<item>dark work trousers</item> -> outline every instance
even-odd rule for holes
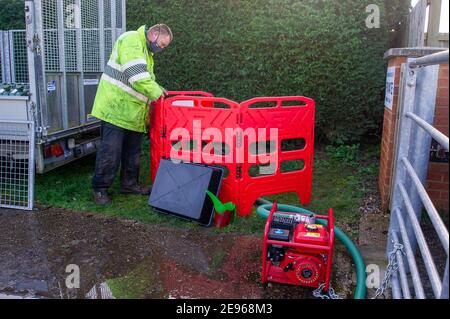
[[[95,169],[95,173],[92,180],[92,184],[94,191],[105,191],[111,186],[119,168],[121,165],[121,172],[120,177],[121,187],[126,187],[138,184],[140,163],[141,147],[143,133],[136,132],[121,128],[112,124],[102,121],[101,132],[101,142],[100,147],[97,153]]]

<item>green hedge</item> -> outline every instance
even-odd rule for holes
[[[174,30],[174,43],[155,58],[155,72],[161,85],[172,90],[203,90],[238,101],[258,96],[303,95],[313,98],[317,103],[316,133],[322,140],[347,143],[360,141],[367,137],[379,135],[382,119],[386,64],[382,55],[392,44],[398,32],[388,32],[399,28],[399,23],[408,12],[409,1],[400,0],[127,0],[127,30],[135,29],[143,24],[166,23]],[[23,1],[0,0],[2,5],[7,7],[0,16],[0,29],[17,27],[23,15]],[[365,23],[367,17],[366,8],[367,4],[378,4],[381,10],[381,29],[367,29]]]
[[[158,81],[168,89],[181,90],[207,90],[217,95],[240,101],[257,96],[302,95],[315,99],[317,103],[317,116],[316,125],[318,136],[332,142],[354,142],[379,133],[382,119],[386,65],[382,55],[389,47],[388,25],[393,18],[384,16],[384,4],[382,0],[324,0],[253,0],[249,1],[229,0],[167,0],[163,1],[129,0],[127,5],[128,15],[128,29],[134,29],[142,24],[167,23],[173,29],[174,41],[170,48],[155,58],[155,71]],[[381,10],[381,29],[366,29],[366,6],[371,3],[378,4]]]
[[[21,29],[25,29],[24,0],[0,0],[0,30]]]

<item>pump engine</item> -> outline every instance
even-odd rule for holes
[[[284,212],[278,211],[277,203],[274,203],[271,210],[265,226],[263,245],[262,264],[262,283],[273,282],[302,286],[317,287],[323,283],[325,284],[324,290],[328,291],[329,287],[334,243],[334,225],[332,208],[330,208],[327,216],[316,215],[312,214],[310,215],[288,212]],[[317,223],[318,219],[327,220],[327,225]]]

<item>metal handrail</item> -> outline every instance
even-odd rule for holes
[[[440,239],[446,253],[449,257],[449,233],[445,225],[439,215],[427,192],[407,158],[402,158],[402,161],[405,166],[408,173],[413,183],[416,188],[418,194],[429,216]]]
[[[416,298],[421,299],[425,299],[425,294],[423,286],[420,277],[416,261],[414,257],[414,252],[413,252],[409,238],[407,234],[405,223],[402,217],[399,209],[397,208],[394,212],[396,218],[399,224],[400,235],[402,239],[403,245],[406,251],[406,255],[410,271],[411,271],[412,281],[414,288]]]
[[[400,185],[400,190],[403,198],[410,223],[413,228],[416,239],[423,258],[425,262],[424,263],[435,295],[441,291],[441,285],[439,275],[436,266],[433,261],[431,254],[424,235],[417,217],[416,216],[409,197],[406,190],[403,185]]]
[[[411,112],[406,112],[405,116],[413,120],[429,134],[442,146],[447,150],[449,150],[449,138],[434,127],[415,114]]]
[[[411,68],[422,67],[439,64],[448,63],[449,59],[449,50],[445,50],[447,51],[444,51],[428,55],[417,59],[409,64]]]

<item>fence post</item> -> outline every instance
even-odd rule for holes
[[[449,257],[447,257],[446,265],[445,270],[442,286],[442,290],[440,298],[443,299],[448,299],[449,297]]]
[[[2,71],[2,75],[4,79],[4,82],[12,82],[11,63],[10,47],[11,48],[9,41],[9,32],[7,31],[3,31],[2,34],[3,34],[2,41],[3,50],[2,63],[5,67]]]
[[[416,91],[417,70],[409,68],[410,59],[409,58],[405,70],[405,77],[404,86],[402,91],[403,97],[402,102],[399,106],[399,116],[398,120],[399,122],[398,129],[399,135],[396,154],[393,181],[394,181],[390,209],[391,213],[398,208],[402,215],[404,214],[403,206],[403,200],[399,188],[400,182],[406,186],[407,177],[405,168],[400,161],[404,157],[408,157],[409,152],[411,135],[410,136],[412,122],[410,120],[405,118],[405,114],[412,111],[414,106]],[[389,229],[397,232],[399,228],[398,222],[396,218],[391,218]],[[393,239],[391,233],[389,233],[387,247],[387,258],[389,253],[393,248]],[[409,235],[410,229],[407,229],[408,237],[413,238]]]
[[[3,31],[0,30],[0,80],[1,82],[5,82],[5,76],[4,71],[6,67],[5,68],[4,61],[4,55],[3,36]]]
[[[442,0],[428,0],[430,1],[427,33],[426,46],[435,47],[440,47],[439,35],[440,23],[441,14]]]
[[[67,86],[68,86],[67,81],[66,55],[65,40],[64,11],[63,5],[64,5],[63,1],[58,1],[56,4],[56,21],[58,29],[57,32],[58,44],[59,64],[59,68],[60,68],[58,73],[60,82],[61,92],[61,102],[62,124],[63,129],[68,129],[69,127],[68,101]]]
[[[420,0],[412,10],[408,18],[408,36],[407,47],[422,47],[425,43],[424,36],[425,38],[425,26],[426,16],[427,0]]]
[[[412,111],[418,116],[433,126],[437,91],[439,66],[435,65],[416,69],[417,74],[416,93],[415,102]],[[413,124],[408,158],[412,166],[416,172],[422,184],[426,187],[426,183],[428,172],[429,160],[431,144],[432,137],[418,126]],[[409,188],[409,192],[412,206],[417,217],[420,219],[423,205],[415,186],[411,184]],[[417,242],[414,236],[409,236],[413,253],[417,248]],[[412,235],[412,227],[410,222],[407,222],[406,228],[409,235]],[[405,117],[404,121],[413,121]]]

